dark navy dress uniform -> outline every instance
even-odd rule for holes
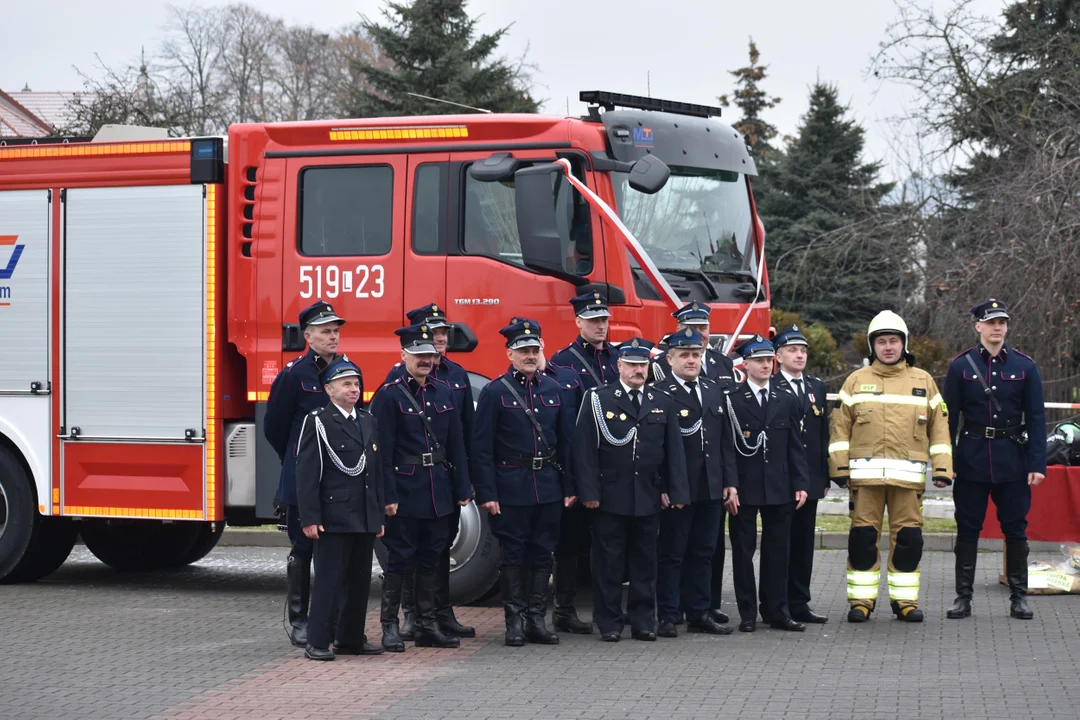
[[[330,640],[332,616],[337,615],[335,647],[340,652],[359,654],[367,642],[364,634],[375,536],[382,531],[385,505],[382,462],[374,418],[365,410],[355,408],[348,418],[338,406],[331,404],[308,415],[301,427],[296,466],[296,482],[301,526],[322,526],[315,548],[317,570],[313,586],[307,644],[310,657],[312,650],[327,651]],[[359,370],[349,361],[336,361],[323,372],[323,383],[346,377],[359,377]]]
[[[429,380],[422,384],[406,372],[405,376],[389,382],[378,391],[370,407],[378,423],[380,440],[383,448],[386,505],[398,504],[397,514],[387,519],[384,542],[389,552],[388,572],[402,576],[415,557],[418,574],[436,575],[439,556],[446,547],[448,534],[447,518],[459,507],[458,502],[472,498],[470,480],[461,424],[452,393],[444,384]],[[403,327],[403,342],[410,343],[405,352],[435,351],[429,340],[420,337],[426,325]],[[435,436],[430,435],[416,407],[427,416]],[[406,391],[415,401],[415,407],[406,395]]]
[[[716,540],[711,572],[711,601],[714,609],[712,613],[713,618],[720,622],[727,622],[727,615],[720,611],[722,595],[726,548],[725,533],[726,508],[721,505],[721,517]],[[738,380],[735,374],[733,360],[725,354],[707,346],[703,354],[701,375],[716,382],[724,392],[730,392],[737,386]],[[700,332],[709,328],[711,309],[709,305],[694,301],[672,313],[679,325],[679,329],[694,328]],[[650,371],[654,383],[671,379],[671,369],[665,353],[655,354]],[[669,334],[661,343],[665,350],[671,336]]]
[[[527,637],[531,643],[557,644],[559,636],[546,630],[545,619],[553,551],[557,543],[564,499],[576,495],[571,465],[572,413],[564,399],[564,389],[558,382],[538,372],[529,376],[512,368],[483,388],[478,401],[471,452],[471,467],[477,503],[499,502],[500,513],[491,516],[492,533],[499,539],[501,550],[501,582],[506,625],[506,645],[521,646]],[[536,348],[539,358],[540,328],[536,321],[518,319],[500,330],[510,350]]]
[[[722,518],[724,487],[731,484],[737,471],[730,424],[727,415],[725,392],[718,383],[698,375],[696,380],[684,381],[673,374],[667,380],[652,384],[653,388],[665,393],[675,401],[687,468],[691,504],[683,509],[669,508],[661,512],[658,549],[657,607],[661,636],[672,637],[676,636],[675,625],[684,614],[690,619],[690,629],[715,634],[725,634],[731,631],[715,624],[707,612],[711,609],[712,563]],[[669,349],[702,349],[704,340],[698,331],[689,327],[673,334],[669,340]]]
[[[954,440],[954,467],[956,475],[953,491],[957,529],[956,547],[958,596],[970,598],[970,583],[973,579],[978,539],[986,514],[988,498],[993,499],[1006,544],[1007,575],[1014,599],[1025,596],[1027,589],[1027,515],[1031,506],[1031,487],[1028,483],[1028,473],[1046,473],[1046,424],[1042,381],[1035,360],[1005,344],[995,357],[980,343],[959,355],[950,363],[942,391],[944,401],[949,410],[950,437]],[[971,312],[977,322],[1009,317],[1004,302],[991,299],[972,307]],[[959,616],[950,611],[949,617]]]
[[[782,371],[776,374],[773,379],[778,388],[791,393],[800,405],[802,413],[803,442],[806,452],[809,481],[807,500],[802,507],[794,511],[791,527],[790,560],[788,579],[788,603],[792,617],[803,622],[824,623],[826,618],[813,612],[810,608],[811,595],[810,590],[816,540],[816,524],[818,501],[823,498],[829,485],[828,456],[831,411],[827,399],[827,387],[819,378],[804,374],[798,379],[790,378]],[[795,324],[779,332],[774,341],[776,349],[789,345],[808,345],[808,341]]]
[[[756,516],[762,517],[762,541],[760,563],[760,594],[762,619],[789,629],[805,629],[790,619],[787,598],[787,590],[791,523],[797,491],[808,491],[809,481],[805,448],[801,436],[802,410],[791,394],[778,388],[778,383],[773,379],[765,393],[766,400],[763,408],[758,390],[747,381],[729,395],[737,436],[737,482],[730,486],[738,489],[739,513],[730,517],[729,529],[732,546],[734,587],[741,620],[740,630],[752,631],[755,625],[758,595],[754,574],[753,558],[757,543]],[[774,356],[774,350],[770,342],[757,335],[739,350],[744,358]]]
[[[598,501],[592,520],[593,618],[605,641],[616,641],[623,628],[622,585],[625,571],[629,570],[629,590],[627,610],[633,636],[655,641],[656,624],[657,539],[662,507],[662,494],[668,494],[671,505],[686,505],[691,501],[676,402],[666,394],[648,386],[632,390],[620,380],[585,393],[575,435],[574,458],[581,502]],[[620,345],[620,358],[648,366],[650,343],[637,337]]]
[[[457,647],[456,634],[442,632],[435,613],[440,558],[449,547],[449,517],[472,495],[460,418],[450,387],[427,376],[423,384],[406,371],[405,375],[383,385],[375,396],[370,409],[377,420],[384,456],[385,493],[387,505],[398,505],[396,514],[387,518],[383,542],[389,552],[382,601],[383,647],[390,651],[405,651],[397,623],[405,575],[415,564],[414,589],[415,622],[414,637],[419,645]],[[430,327],[422,323],[397,330],[404,352],[437,358]]]
[[[264,435],[279,457],[281,468],[277,498],[285,510],[285,523],[289,539],[292,545],[287,565],[287,596],[285,613],[290,639],[294,645],[302,646],[306,644],[308,612],[314,543],[303,534],[300,524],[295,475],[298,443],[301,426],[310,412],[325,407],[329,401],[320,376],[329,364],[311,349],[291,362],[275,378],[269,394],[263,428]],[[345,324],[328,303],[319,301],[302,310],[298,319],[301,328],[330,323]],[[343,355],[331,360],[346,359]],[[362,393],[362,375],[360,379]]]
[[[617,352],[614,346],[606,342],[600,348],[596,348],[580,336],[575,341],[552,356],[549,363],[559,367],[569,369],[576,373],[583,391],[610,383],[618,379]],[[570,301],[574,308],[576,316],[583,319],[611,317],[606,296],[597,292],[575,296]]]
[[[447,517],[447,541],[439,560],[436,591],[436,616],[440,627],[444,632],[462,637],[474,637],[475,628],[459,624],[450,601],[450,550],[459,530],[461,507],[455,504],[453,511]],[[447,387],[452,393],[454,406],[460,417],[466,452],[471,441],[475,408],[470,380],[467,371],[460,365],[442,355],[428,378]],[[425,324],[432,330],[443,328],[450,329],[452,325],[438,305],[432,304],[408,311],[407,317],[411,325]],[[413,601],[413,572],[407,571],[403,589],[403,604],[405,615],[404,637],[411,640]],[[397,363],[390,371],[384,384],[405,376],[406,371],[403,363]]]

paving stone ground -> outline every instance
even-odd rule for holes
[[[560,646],[503,647],[501,609],[493,606],[462,608],[459,617],[480,631],[457,650],[414,649],[401,654],[313,663],[287,644],[281,626],[284,554],[280,548],[224,547],[189,569],[127,576],[113,572],[79,547],[62,569],[37,585],[0,586],[0,719],[106,718],[202,719],[272,718],[583,718],[789,718],[803,720],[855,718],[1077,718],[1080,651],[1080,596],[1033,596],[1034,622],[1007,618],[1007,590],[997,584],[1001,553],[981,553],[972,620],[945,621],[943,610],[952,597],[952,554],[932,551],[924,557],[922,603],[928,617],[923,625],[906,625],[878,612],[865,626],[844,623],[844,551],[820,550],[814,582],[815,609],[830,615],[830,622],[799,635],[766,629],[724,637],[693,635],[648,644],[626,638],[618,644],[599,643],[598,636],[563,636]],[[379,639],[374,614],[370,614],[369,637]],[[377,609],[379,585],[373,585],[371,610]],[[724,608],[736,615],[730,590]]]

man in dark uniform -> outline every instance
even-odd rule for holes
[[[433,344],[437,352],[434,369],[428,378],[447,386],[451,390],[455,407],[460,417],[467,452],[471,441],[474,407],[471,386],[467,371],[460,365],[446,357],[451,324],[440,307],[433,303],[407,312],[410,325],[426,324],[432,333]],[[461,637],[475,637],[475,628],[461,624],[456,618],[450,599],[450,550],[457,535],[460,521],[460,506],[455,505],[451,514],[447,516],[448,536],[446,546],[439,559],[439,566],[436,573],[435,606],[436,620],[443,634]],[[406,570],[402,591],[402,607],[404,618],[400,634],[404,640],[413,640],[414,592],[415,573],[413,567]],[[384,384],[406,375],[405,363],[398,363],[390,371]]]
[[[572,416],[576,417],[582,395],[586,390],[611,383],[618,378],[617,351],[608,341],[611,315],[606,296],[597,291],[573,297],[570,301],[574,309],[579,335],[572,343],[552,356],[548,368],[564,377],[555,378],[565,385],[568,377],[575,377],[578,386],[573,393],[577,401],[571,408]],[[592,625],[579,619],[574,603],[577,588],[578,562],[588,548],[590,514],[579,503],[564,510],[560,526],[560,540],[555,552],[556,558],[554,577],[555,599],[553,622],[556,629],[578,634],[591,634]]]
[[[1006,572],[1011,598],[1010,616],[1028,620],[1034,616],[1027,602],[1028,565],[1027,516],[1031,506],[1031,487],[1044,482],[1046,470],[1046,440],[1044,399],[1040,374],[1033,359],[1006,344],[1009,317],[1005,304],[992,298],[971,308],[980,342],[950,362],[942,394],[949,413],[950,436],[955,444],[955,485],[953,491],[958,535],[955,546],[957,598],[946,617],[959,618],[970,616],[978,539],[986,513],[988,498],[993,498],[999,523],[1006,540]]]
[[[803,413],[802,436],[807,458],[809,485],[806,503],[794,512],[791,527],[790,560],[788,579],[788,603],[792,618],[800,622],[817,624],[826,623],[828,618],[813,611],[809,605],[811,599],[810,588],[814,556],[816,522],[818,501],[828,493],[829,485],[828,458],[830,408],[827,402],[827,388],[820,379],[804,373],[808,357],[809,342],[794,323],[779,333],[773,341],[780,369],[773,379],[777,387],[793,394]]]
[[[331,403],[307,415],[300,429],[296,462],[296,488],[300,522],[304,535],[315,542],[316,571],[305,655],[312,660],[333,660],[336,654],[363,655],[383,654],[383,648],[368,643],[364,632],[375,538],[383,535],[384,508],[383,473],[374,418],[366,411],[355,408],[362,395],[359,369],[349,361],[336,359],[320,376]],[[337,616],[333,651],[329,647],[333,615]]]
[[[519,647],[525,643],[557,644],[559,635],[546,629],[545,619],[553,551],[558,540],[561,511],[577,501],[570,465],[572,417],[559,384],[538,372],[541,345],[539,324],[532,320],[520,319],[499,331],[506,339],[511,368],[483,389],[477,404],[471,455],[471,473],[478,503],[491,514],[492,533],[499,539],[502,554],[501,577],[506,629],[505,644]]]
[[[694,301],[672,313],[678,323],[676,332],[691,328],[702,334],[704,349],[700,375],[715,381],[724,392],[730,392],[738,385],[732,359],[725,354],[714,349],[709,344],[711,306]],[[726,546],[725,534],[726,509],[723,505],[712,562],[710,595],[712,604],[710,614],[715,622],[724,624],[729,621],[728,615],[720,610],[721,605]],[[670,379],[671,369],[666,353],[655,353],[650,372],[654,382]],[[665,344],[671,336],[663,340]],[[681,617],[676,624],[681,624]]]
[[[680,509],[690,502],[685,459],[675,401],[665,393],[645,385],[652,343],[636,337],[619,346],[619,381],[586,392],[578,418],[574,450],[575,472],[584,506],[592,511],[592,567],[594,619],[604,642],[618,642],[627,615],[635,640],[656,641],[657,537],[661,511],[670,506]],[[622,605],[622,584],[625,570],[629,569],[629,593],[625,616]]]
[[[676,622],[685,614],[689,631],[729,635],[733,629],[716,623],[710,614],[712,563],[721,520],[724,487],[733,484],[727,478],[736,474],[736,459],[726,407],[726,396],[719,384],[700,375],[704,345],[703,337],[697,330],[688,327],[669,336],[667,360],[671,373],[666,380],[651,385],[675,400],[686,459],[691,505],[682,509],[668,508],[661,513],[658,552],[657,604],[659,623],[658,634],[662,637],[677,637]]]
[[[419,647],[459,647],[458,637],[443,633],[435,617],[435,589],[439,558],[447,547],[449,528],[447,518],[457,507],[467,505],[472,496],[460,419],[449,386],[430,379],[438,358],[430,326],[423,324],[399,328],[405,375],[385,384],[375,395],[370,409],[376,420],[386,462],[383,466],[386,503],[386,534],[383,540],[388,552],[381,607],[384,650],[403,653],[405,647],[397,624],[404,573],[415,564],[416,615],[414,640]]]
[[[560,538],[555,553],[553,626],[556,630],[579,634],[592,634],[592,624],[581,620],[576,613],[575,600],[578,588],[577,575],[578,561],[588,550],[588,514],[580,503],[575,503],[571,508],[564,508],[560,524]],[[542,340],[539,369],[541,373],[559,383],[563,393],[563,401],[575,416],[580,404],[583,390],[577,374],[573,369],[560,367],[548,362],[544,354]]]
[[[299,315],[298,321],[309,347],[306,353],[287,364],[274,380],[269,394],[264,424],[264,435],[277,454],[282,464],[277,500],[284,506],[287,532],[292,545],[287,568],[287,597],[285,613],[289,637],[292,644],[299,647],[306,646],[313,543],[301,532],[295,481],[296,451],[301,424],[311,411],[325,407],[329,400],[320,381],[320,373],[335,359],[340,337],[340,327],[345,323],[328,303],[319,301],[302,310]],[[363,383],[360,378],[362,400]]]
[[[701,376],[715,381],[725,390],[732,390],[737,384],[732,359],[709,345],[710,335],[710,319],[711,307],[706,304],[695,301],[684,306],[672,314],[677,320],[678,324],[675,333],[691,328],[701,334],[705,348],[702,358]],[[668,379],[672,373],[667,353],[661,353],[654,358],[650,369],[651,377],[654,382]]]
[[[805,450],[801,436],[802,410],[793,396],[770,383],[775,352],[772,343],[757,335],[739,349],[745,363],[747,380],[728,396],[730,413],[735,427],[738,475],[725,492],[730,519],[735,594],[741,619],[739,630],[746,633],[756,631],[757,601],[753,561],[757,538],[756,518],[760,512],[762,519],[762,545],[760,562],[761,616],[773,628],[794,631],[805,631],[805,625],[792,619],[787,605],[787,581],[792,514],[806,502],[809,481]]]

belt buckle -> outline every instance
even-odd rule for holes
[[[421,455],[422,465],[424,467],[433,467],[434,463],[433,458],[433,454],[429,452]]]
[[[544,458],[540,457],[532,457],[532,465],[531,469],[535,471],[543,469],[543,464]]]
[[[992,427],[985,427],[984,430],[984,438],[989,439],[994,439],[996,434],[996,428]]]

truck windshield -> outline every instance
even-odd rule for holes
[[[743,281],[756,279],[757,262],[753,239],[753,226],[748,187],[743,173],[682,167],[671,167],[671,176],[664,188],[652,196],[629,189],[628,173],[615,172],[611,173],[619,216],[648,253],[659,270],[677,273],[705,274],[716,280]]]

